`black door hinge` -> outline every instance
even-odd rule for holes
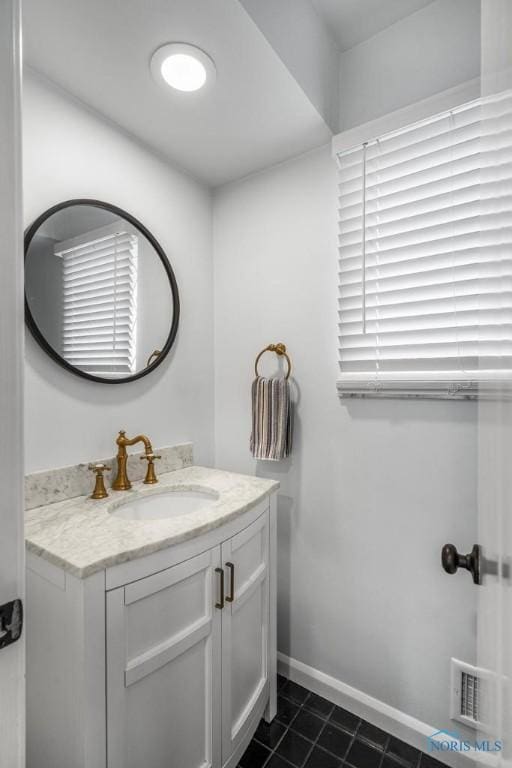
[[[0,650],[9,645],[15,642],[21,637],[23,625],[23,605],[21,599],[16,599],[0,606]]]

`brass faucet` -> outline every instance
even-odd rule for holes
[[[162,457],[154,454],[150,439],[143,435],[139,435],[130,439],[126,437],[126,432],[121,430],[116,440],[118,448],[117,459],[117,475],[111,486],[113,490],[129,490],[132,486],[127,474],[127,454],[126,447],[134,445],[141,442],[144,443],[145,455],[140,458],[148,461],[148,466],[145,478],[143,482],[146,484],[152,484],[158,482],[154,469],[154,460]]]

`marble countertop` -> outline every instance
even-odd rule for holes
[[[220,526],[256,505],[280,486],[276,481],[196,466],[192,466],[161,474],[157,485],[147,486],[140,482],[134,483],[130,491],[112,493],[107,499],[95,500],[81,496],[27,510],[25,514],[25,534],[27,550],[62,568],[80,578],[84,578],[102,569],[146,555],[200,535]],[[127,520],[111,514],[116,508],[142,497],[171,490],[209,490],[217,493],[218,497],[212,504],[175,518],[144,520]]]

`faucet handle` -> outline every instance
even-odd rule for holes
[[[147,460],[148,464],[146,475],[144,480],[144,484],[153,484],[158,482],[155,472],[154,467],[154,461],[157,459],[161,459],[161,455],[157,455],[151,452],[150,453],[146,453],[140,457],[140,460]]]
[[[110,471],[111,467],[101,462],[96,462],[98,463],[89,463],[88,468],[89,470],[94,471],[97,473],[101,473],[101,474],[106,471]]]
[[[108,494],[105,488],[104,479],[103,475],[105,471],[110,471],[112,468],[103,463],[99,462],[97,463],[91,463],[88,465],[88,469],[96,473],[96,478],[94,490],[91,496],[92,499],[101,499],[107,497]]]

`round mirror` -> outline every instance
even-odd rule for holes
[[[149,231],[131,215],[112,205],[93,200],[70,200],[52,207],[40,216],[27,231],[25,237],[25,303],[27,324],[39,344],[56,362],[76,374],[98,382],[117,383],[135,380],[155,369],[170,351],[177,332],[179,316],[179,297],[174,273],[164,251]]]

